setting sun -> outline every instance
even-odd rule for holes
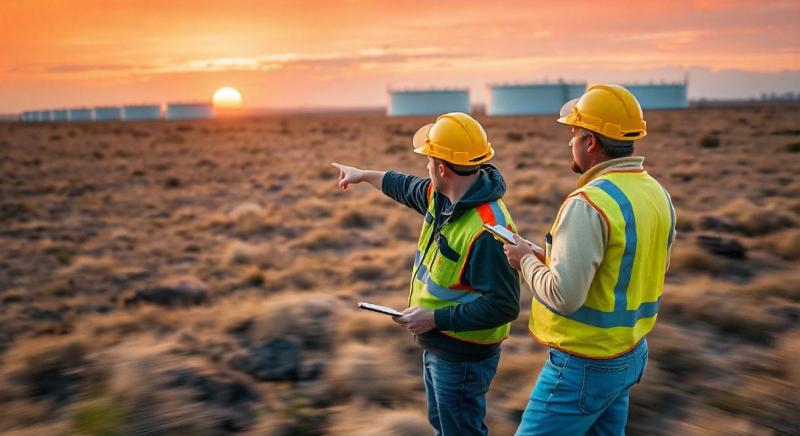
[[[241,94],[235,89],[231,87],[223,87],[216,91],[213,97],[213,103],[216,108],[231,108],[233,109],[241,107],[242,101]]]

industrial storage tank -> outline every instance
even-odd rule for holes
[[[92,121],[92,110],[89,108],[73,108],[68,110],[68,119],[71,121]]]
[[[25,111],[20,114],[20,120],[24,122],[28,122],[35,121],[35,116],[33,112],[29,111]]]
[[[127,105],[123,107],[123,120],[156,120],[161,119],[161,105]]]
[[[212,118],[214,115],[214,108],[212,104],[206,103],[169,103],[167,106],[167,119],[170,120],[205,119]]]
[[[101,121],[122,120],[122,108],[115,106],[100,106],[94,108],[94,120]]]
[[[459,112],[470,113],[470,106],[469,91],[466,87],[462,89],[436,89],[414,90],[389,90],[390,102],[387,115],[394,116],[421,115],[436,115],[451,112]]]
[[[51,120],[54,121],[67,121],[68,119],[68,111],[65,109],[59,109],[57,110],[52,110],[51,113]]]
[[[41,110],[43,111],[38,111],[38,120],[41,121],[51,121],[51,111],[47,110]]]
[[[687,82],[681,82],[679,83],[639,84],[632,84],[622,85],[630,91],[638,100],[643,110],[664,109],[683,109],[688,107],[687,92]]]
[[[586,83],[570,83],[559,82],[555,83],[502,84],[489,85],[489,95],[487,109],[487,115],[553,115],[558,114],[563,104],[572,99],[580,97],[586,89]]]

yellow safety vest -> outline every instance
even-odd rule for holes
[[[573,354],[594,358],[609,358],[625,353],[636,345],[653,328],[661,302],[668,252],[674,237],[675,214],[669,194],[659,183],[643,170],[631,171],[609,171],[571,194],[567,199],[580,194],[600,213],[607,227],[608,238],[604,257],[593,278],[584,304],[573,314],[561,314],[537,298],[533,300],[529,328],[535,339],[545,344]],[[558,216],[546,240],[546,265],[549,266],[552,240],[558,238]]]
[[[481,292],[464,284],[463,275],[472,246],[484,230],[483,223],[503,225],[516,233],[516,228],[502,200],[498,200],[480,205],[466,212],[455,220],[444,224],[438,235],[433,236],[435,211],[432,191],[429,194],[429,203],[418,244],[411,281],[409,301],[409,306],[417,306],[433,310],[473,301],[481,296]],[[440,331],[440,333],[456,339],[479,344],[497,344],[507,338],[510,330],[510,322],[497,327],[487,329],[455,332],[451,331]]]

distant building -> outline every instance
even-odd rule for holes
[[[681,82],[679,83],[651,84],[623,84],[636,98],[643,110],[666,109],[684,109],[688,107],[687,90],[687,82]]]
[[[470,113],[470,108],[469,89],[444,89],[440,90],[436,89],[420,90],[389,90],[390,102],[387,115],[394,116],[425,115],[437,115],[450,112],[459,112]]]
[[[38,111],[38,121],[50,121],[52,120],[51,115],[51,111],[47,110],[41,110],[43,111]]]
[[[99,121],[103,121],[122,120],[122,108],[115,106],[100,106],[94,108],[94,120]]]
[[[93,114],[91,108],[73,108],[68,110],[68,119],[71,121],[91,121],[93,118]]]
[[[586,89],[586,83],[569,83],[560,82],[556,83],[505,84],[488,85],[489,95],[487,109],[487,115],[553,115],[558,114],[564,103],[572,99],[580,97]]]
[[[123,120],[156,120],[161,119],[161,105],[127,105],[123,107]]]
[[[58,110],[52,110],[51,113],[51,120],[54,121],[67,121],[68,119],[68,111],[65,109],[60,109]]]
[[[214,115],[214,108],[212,104],[206,103],[169,103],[167,106],[167,119],[172,120],[205,119],[212,118]]]

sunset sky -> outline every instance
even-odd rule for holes
[[[444,1],[348,1],[140,0],[0,0],[0,113],[39,108],[181,100],[210,100],[215,90],[226,85],[240,90],[246,107],[379,106],[386,102],[386,87],[471,86],[473,101],[484,101],[486,83],[570,79],[614,82],[680,80],[689,72],[689,98],[728,98],[760,96],[762,92],[800,91],[800,1],[713,0],[695,1]]]

